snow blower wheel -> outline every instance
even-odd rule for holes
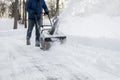
[[[49,50],[50,46],[50,42],[48,42],[46,41],[41,38],[40,41],[40,49],[45,50],[43,51],[48,50]]]

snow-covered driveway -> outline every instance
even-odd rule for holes
[[[0,36],[0,80],[120,80],[120,68],[119,70],[120,64],[120,51],[116,48],[120,47],[120,41],[115,40],[93,39],[82,38],[74,36],[70,36],[68,35],[67,41],[65,44],[61,45],[58,43],[54,43],[52,47],[49,51],[43,51],[38,48],[34,46],[34,40],[32,40],[32,45],[30,46],[25,45],[25,38],[26,30],[17,30],[19,31],[15,31],[1,32]],[[110,45],[114,45],[111,48]]]

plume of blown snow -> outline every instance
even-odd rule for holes
[[[66,34],[71,35],[75,35],[85,37],[104,38],[120,38],[120,32],[119,34],[120,26],[119,28],[120,24],[120,1],[118,0],[87,0],[69,0],[66,8],[63,12],[60,17],[61,22],[60,27],[61,31],[62,31]]]

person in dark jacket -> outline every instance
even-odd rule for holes
[[[44,0],[27,0],[26,9],[28,13],[28,23],[27,36],[27,43],[25,44],[30,45],[31,44],[30,41],[31,36],[34,25],[35,25],[36,33],[36,35],[35,42],[36,40],[35,46],[40,46],[39,41],[40,41],[39,38],[40,37],[39,28],[34,24],[36,24],[35,18],[37,18],[37,22],[40,27],[41,22],[40,24],[41,19],[40,21],[42,14],[42,9],[44,9],[45,14],[47,14],[48,16],[49,12],[48,9]]]

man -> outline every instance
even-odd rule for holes
[[[26,9],[28,12],[28,23],[27,36],[27,40],[26,44],[29,45],[31,44],[30,41],[31,36],[34,25],[35,25],[36,35],[35,42],[36,40],[35,46],[40,46],[39,41],[40,34],[39,31],[40,28],[36,26],[36,20],[35,22],[36,19],[34,18],[37,18],[37,22],[40,27],[41,23],[41,19],[40,21],[42,14],[42,9],[44,9],[45,14],[47,14],[48,16],[49,12],[48,9],[44,0],[27,0]]]

